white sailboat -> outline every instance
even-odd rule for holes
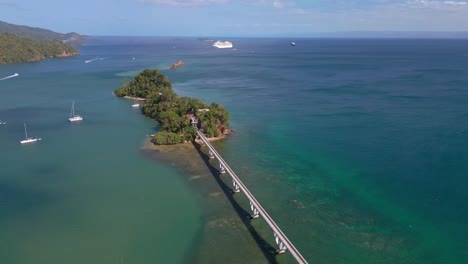
[[[140,106],[140,105],[136,99],[134,99],[134,104],[132,104],[132,107],[136,107],[135,108]]]
[[[79,115],[75,114],[74,107],[74,102],[73,100],[70,116],[71,117],[67,119],[71,122],[79,121],[81,121],[84,119]]]
[[[42,138],[34,137],[28,137],[27,132],[26,125],[24,122],[25,134],[25,139],[20,141],[21,144],[36,142],[37,141],[42,140]]]

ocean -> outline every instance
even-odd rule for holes
[[[212,143],[309,263],[468,263],[468,115],[468,39],[272,39],[232,38],[234,49],[215,49],[211,42],[192,38],[162,37],[97,37],[79,48],[81,56],[0,66],[0,79],[18,73],[17,77],[0,80],[0,119],[7,125],[0,125],[0,260],[2,264],[20,263],[295,263],[289,254],[274,256],[275,243],[272,232],[262,219],[248,220],[249,206],[243,194],[232,195],[229,176],[216,174],[216,162],[205,160],[204,148],[196,149],[191,144],[156,150],[148,146],[148,135],[157,131],[158,125],[131,107],[132,101],[114,97],[113,90],[145,68],[157,68],[170,78],[177,94],[222,104],[230,111],[233,133],[225,139]],[[42,141],[27,145],[18,143],[24,136],[23,122],[27,124],[29,136],[43,137]],[[76,112],[84,117],[84,122],[70,124],[67,120],[73,100]],[[171,71],[170,65],[180,60],[185,64]]]

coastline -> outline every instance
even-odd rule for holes
[[[169,145],[158,145],[151,142],[151,140],[154,136],[154,134],[150,135],[147,135],[148,138],[151,138],[145,142],[145,147],[147,143],[152,145],[156,147],[155,148],[156,150],[158,146],[175,146],[188,145],[193,143],[190,141],[185,141],[182,143],[175,144]],[[231,132],[227,134],[223,134],[217,137],[206,138],[207,140],[211,142],[215,141],[219,141],[226,138],[227,135],[231,134]],[[194,140],[196,144],[202,145],[202,141],[197,138],[197,139]]]
[[[226,129],[224,133],[221,134],[217,137],[209,137],[211,138],[206,137],[207,140],[211,142],[214,141],[218,141],[226,138],[226,136],[232,134],[234,130],[230,129]],[[145,101],[148,99],[144,98],[128,96],[122,96],[124,97],[119,97],[120,98],[139,101]],[[176,144],[172,144],[171,146],[184,145],[193,142],[188,141],[184,141],[184,142]],[[202,144],[201,140],[200,140],[196,138],[194,141],[198,144]],[[151,143],[151,139],[147,141],[149,142],[149,143],[155,146],[165,146],[163,145],[159,145],[152,143]],[[147,137],[152,138],[156,135],[154,134],[149,134],[151,135],[147,135]],[[115,95],[115,91],[113,94],[117,97],[119,96]]]
[[[134,100],[141,101],[145,101],[148,99],[144,98],[137,97],[127,96],[122,96],[124,97],[119,97],[122,98]],[[116,96],[118,95],[115,95],[115,92],[114,95]]]

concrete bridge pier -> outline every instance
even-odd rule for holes
[[[240,192],[240,188],[237,182],[233,179],[233,187],[234,185],[233,193],[237,193]]]
[[[251,201],[250,202],[250,207],[253,212],[253,213],[250,217],[252,218],[250,219],[255,219],[259,217],[259,213],[257,208],[255,207]]]
[[[287,251],[287,247],[285,246],[283,242],[278,236],[275,232],[274,235],[276,244],[277,242],[278,248],[275,252],[277,254],[282,254],[286,252]]]

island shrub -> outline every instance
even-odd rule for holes
[[[209,106],[201,100],[194,98],[177,96],[172,89],[172,85],[169,79],[157,70],[150,69],[146,69],[130,81],[124,81],[121,87],[115,90],[115,94],[121,97],[125,96],[146,98],[146,100],[143,105],[143,113],[147,116],[155,120],[161,125],[161,129],[154,137],[153,142],[156,144],[176,144],[186,141],[193,141],[196,137],[196,131],[191,122],[191,118],[199,119],[197,126],[208,137],[218,137],[228,128],[230,115],[224,107],[217,103],[213,103]]]
[[[220,133],[220,131],[214,123],[209,123],[205,126],[204,130],[204,134],[207,136],[205,137],[218,137]]]
[[[118,88],[114,93],[118,96],[129,96],[134,97],[147,98],[149,94],[157,94],[167,90],[168,89],[172,89],[172,85],[169,79],[165,75],[161,74],[158,70],[152,69],[145,69],[139,74],[122,87]],[[169,96],[166,92],[166,96]]]

